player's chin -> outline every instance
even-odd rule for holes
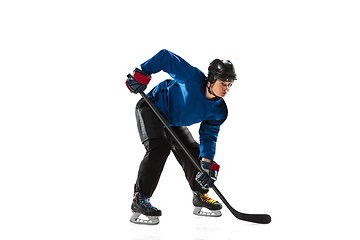
[[[222,92],[220,95],[221,98],[223,98],[228,94],[226,92]]]

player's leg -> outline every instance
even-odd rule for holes
[[[147,224],[159,224],[158,216],[161,216],[161,210],[158,209],[152,206],[149,198],[153,195],[158,183],[164,166],[168,156],[170,153],[170,145],[166,137],[163,126],[151,109],[148,106],[145,101],[140,100],[136,107],[136,116],[139,134],[142,142],[146,150],[146,153],[139,167],[138,174],[134,190],[134,196],[131,208],[134,212],[130,220],[132,223]],[[145,215],[147,219],[142,219],[139,217],[141,214]]]
[[[198,170],[193,163],[181,148],[181,147],[174,143],[174,140],[168,136],[172,145],[172,150],[177,160],[182,167],[189,185],[193,192],[193,204],[195,208],[193,213],[197,215],[204,216],[209,216],[214,217],[221,216],[220,210],[222,207],[221,203],[210,198],[207,194],[208,190],[204,190],[200,185],[195,179],[196,175],[199,171]],[[187,127],[171,127],[191,154],[195,159],[198,159],[200,154],[200,148],[199,144],[195,141]],[[202,211],[203,208],[210,210],[211,211]],[[199,162],[200,165],[200,159]]]

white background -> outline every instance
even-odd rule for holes
[[[339,1],[208,1],[86,1],[73,0],[69,1],[2,1],[0,5],[0,197],[0,239],[166,239],[324,239],[330,237],[337,239],[359,239],[358,226],[359,206],[360,86],[359,7],[356,1],[343,0]],[[215,58],[230,59],[235,65],[238,78],[226,99],[229,110],[228,120],[222,126],[218,141],[216,160],[221,166],[217,185],[233,207],[242,212],[272,214],[273,222],[268,225],[249,224],[235,219],[225,207],[220,219],[203,219],[192,215],[192,196],[180,167],[173,156],[169,157],[158,187],[151,202],[163,211],[160,225],[153,227],[133,225],[129,222],[131,200],[139,163],[145,153],[138,136],[133,108],[141,96],[129,93],[124,84],[127,74],[163,48],[171,50],[205,72],[209,63]],[[147,91],[169,76],[163,73],[154,75]],[[190,128],[197,139],[198,124]],[[214,192],[210,192],[211,197],[218,199]]]

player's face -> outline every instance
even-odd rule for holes
[[[212,91],[213,91],[215,95],[222,98],[226,96],[229,91],[231,86],[232,86],[232,83],[230,82],[220,81],[222,80],[217,79],[215,83],[213,85]]]

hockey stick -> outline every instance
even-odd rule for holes
[[[212,188],[226,206],[235,217],[241,220],[256,223],[263,224],[267,224],[271,222],[271,218],[270,215],[264,214],[250,214],[242,213],[237,211],[229,204],[225,198],[217,188],[214,184]],[[194,158],[181,141],[176,134],[171,128],[161,114],[156,108],[149,98],[142,92],[140,93],[143,99],[144,99],[155,114],[164,125],[180,146],[185,153],[191,160],[198,170],[203,173],[206,174],[202,168],[200,166],[197,160],[195,159]]]

